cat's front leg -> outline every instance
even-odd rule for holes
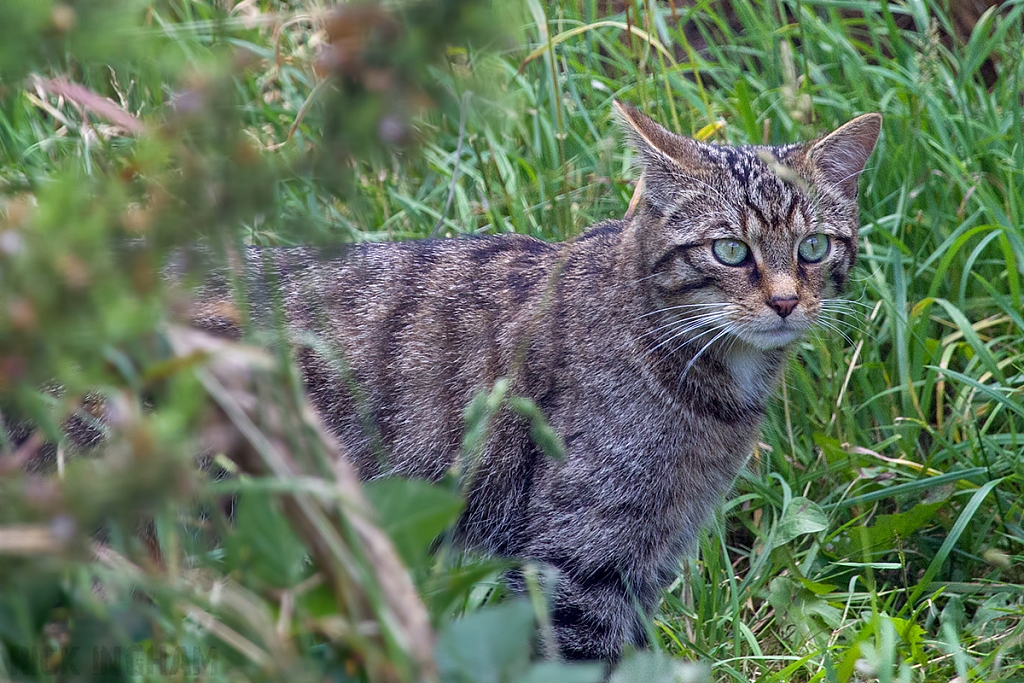
[[[556,641],[561,655],[567,660],[603,660],[612,663],[618,659],[624,646],[645,647],[647,639],[641,616],[643,598],[634,587],[630,587],[617,571],[607,567],[588,571],[573,562],[559,562],[554,600],[550,607]]]

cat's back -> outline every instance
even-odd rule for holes
[[[398,473],[435,478],[441,475],[459,449],[464,429],[463,410],[477,392],[488,389],[509,370],[521,339],[546,291],[553,285],[560,253],[566,247],[519,235],[349,245],[328,250],[304,248],[250,249],[247,257],[270,291],[278,287],[312,400],[333,431],[352,447],[365,475]]]
[[[526,302],[559,251],[559,246],[521,235],[495,236],[350,244],[327,248],[249,248],[248,259],[261,271],[271,264],[281,285],[289,312],[302,315],[302,322],[316,324],[318,311],[330,311],[343,317],[364,317],[379,312],[396,324],[429,309],[439,298],[458,297],[464,311],[470,309],[474,301],[492,298],[494,304],[520,305]]]

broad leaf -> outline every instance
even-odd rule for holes
[[[450,524],[456,519],[463,506],[462,499],[454,493],[439,486],[424,481],[397,478],[373,481],[364,485],[364,491],[376,510],[381,525],[391,538],[403,560],[410,566],[419,566],[432,541]]]

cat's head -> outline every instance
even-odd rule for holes
[[[783,347],[798,338],[820,318],[825,303],[841,294],[856,256],[858,226],[857,181],[880,133],[881,115],[864,114],[814,142],[777,147],[763,146],[734,147],[705,144],[667,130],[631,106],[616,102],[624,127],[638,155],[641,168],[642,202],[635,217],[642,272],[659,309],[670,310],[674,319],[692,321],[694,333],[713,328],[762,349]]]

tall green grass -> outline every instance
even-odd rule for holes
[[[861,180],[862,225],[859,261],[850,287],[851,311],[802,344],[771,411],[756,452],[694,556],[685,559],[654,620],[655,647],[673,656],[707,662],[716,681],[1006,681],[1024,678],[1024,467],[1022,454],[1024,339],[1021,281],[1024,264],[1024,3],[1014,0],[982,15],[969,36],[957,35],[944,3],[801,0],[670,3],[625,0],[628,7],[615,15],[604,1],[528,2],[521,8],[500,8],[507,33],[452,52],[430,74],[447,103],[415,120],[419,154],[358,162],[353,193],[326,191],[317,167],[301,165],[274,184],[266,207],[243,222],[247,241],[264,244],[419,238],[431,235],[519,232],[551,240],[569,239],[599,220],[624,215],[636,176],[611,120],[612,98],[631,101],[675,131],[731,144],[790,142],[819,135],[860,113],[879,111],[885,118],[881,140]],[[141,29],[156,66],[119,65],[70,74],[142,116],[159,116],[181,66],[202,71],[240,48],[254,55],[253,68],[234,77],[247,139],[268,155],[299,160],[320,142],[325,119],[312,115],[321,96],[313,68],[317,3],[256,2],[229,16],[210,1],[167,0],[149,4]],[[58,167],[74,166],[93,178],[118,172],[142,145],[122,135],[98,136],[69,103],[16,89],[0,108],[0,177],[5,193],[40,190]],[[429,561],[416,552],[407,557],[437,625],[490,603],[495,567],[444,557]],[[289,551],[251,530],[270,561]],[[230,564],[241,582],[252,588],[251,566]],[[175,513],[164,512],[156,531],[175,528]],[[189,551],[216,558],[228,550],[204,546]],[[315,640],[307,623],[296,638]],[[180,643],[195,636],[178,625]],[[382,492],[380,506],[398,505]],[[175,624],[170,608],[158,617]]]

